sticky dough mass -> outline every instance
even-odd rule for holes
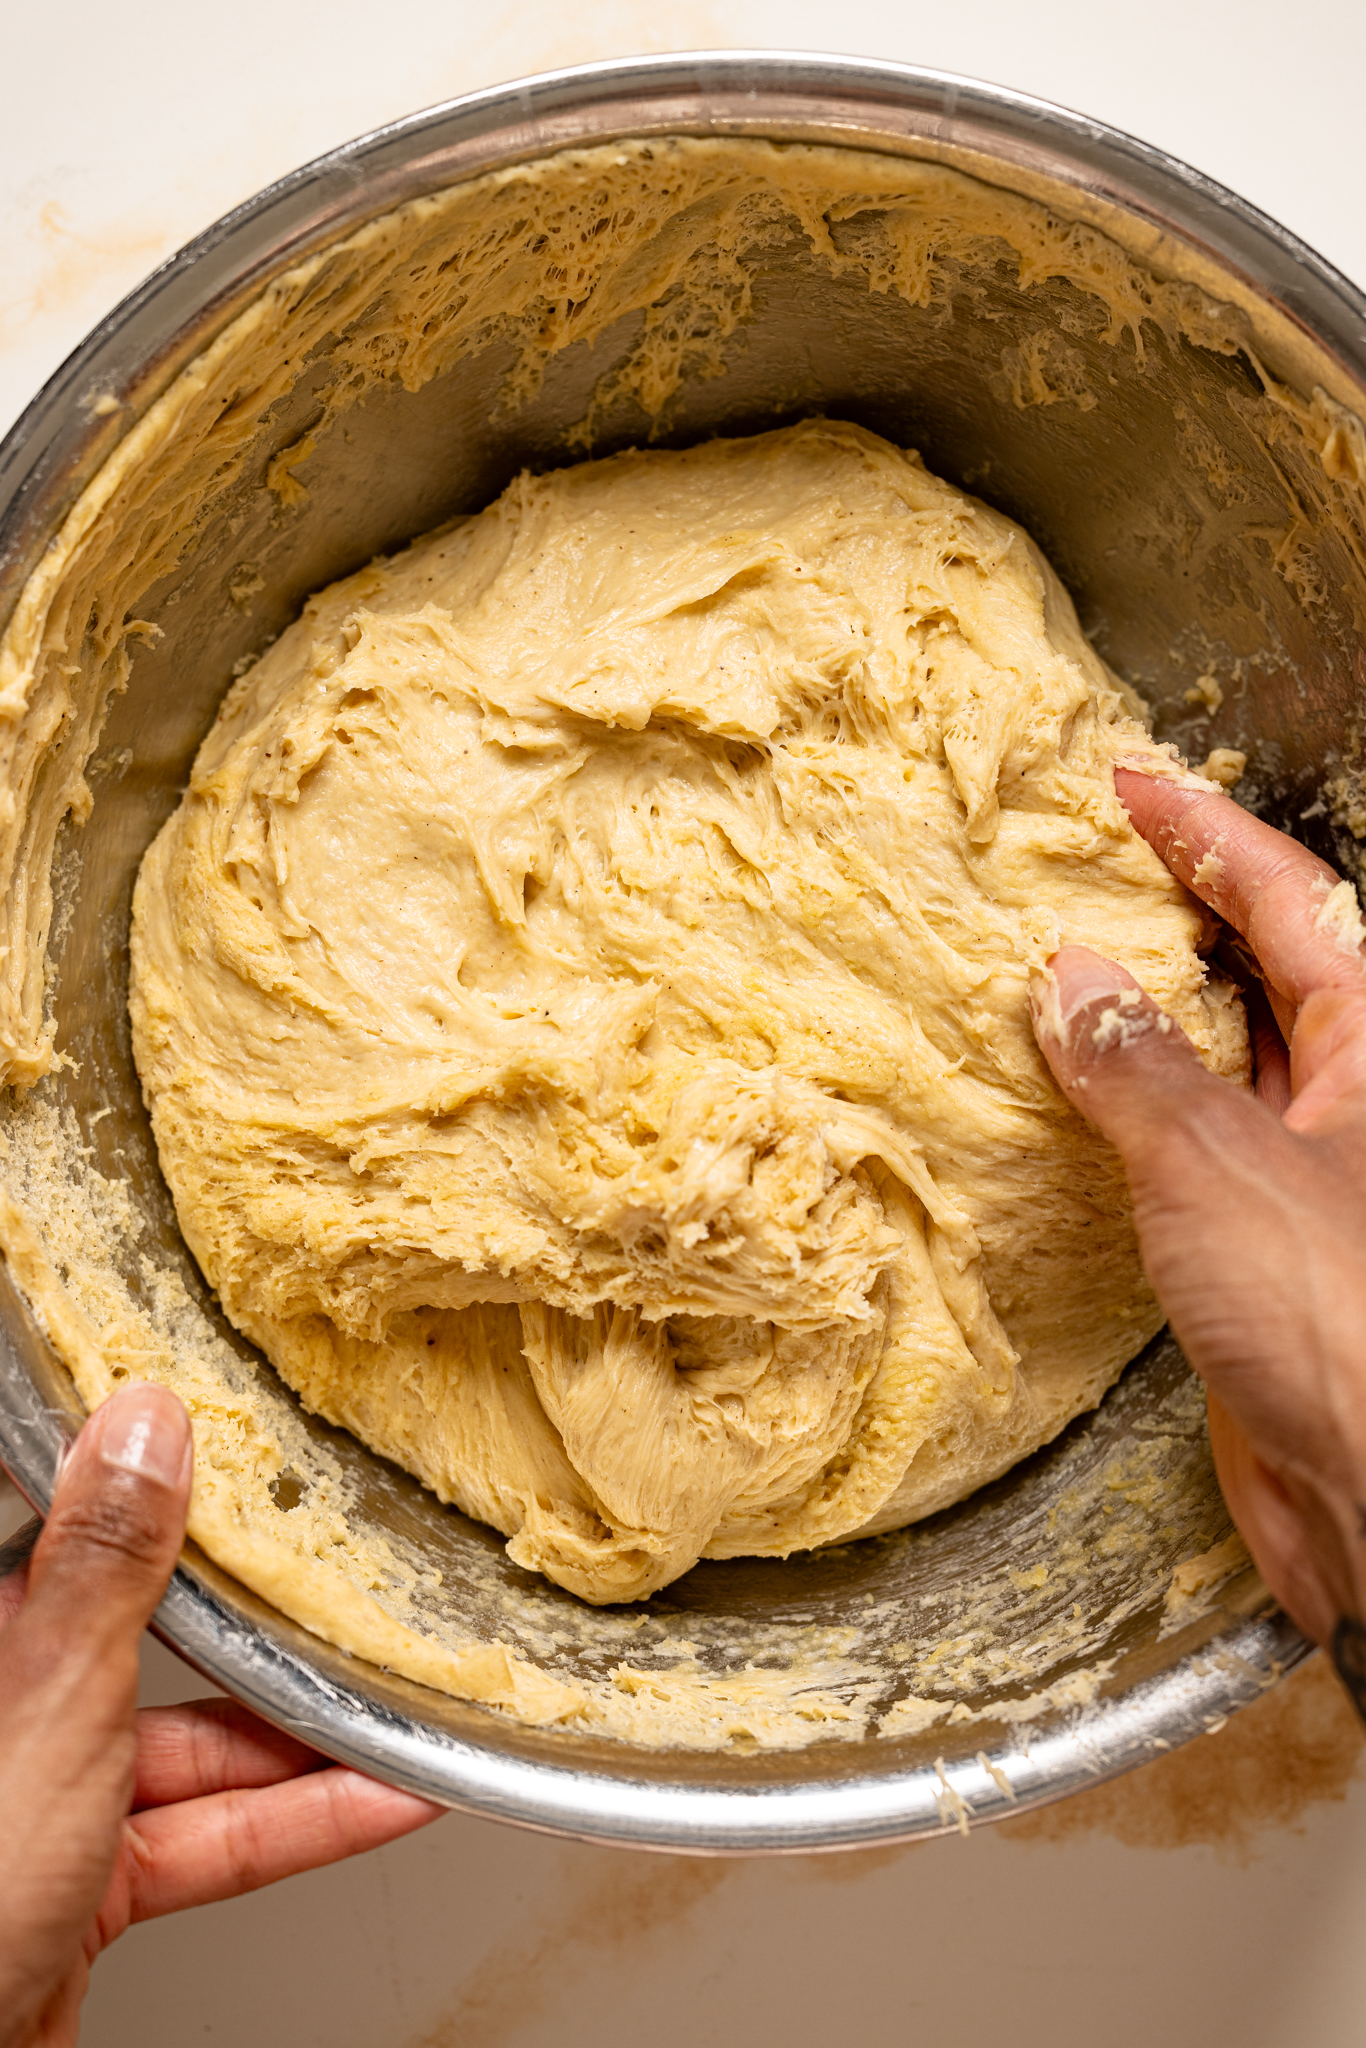
[[[1112,789],[1114,758],[1153,745],[1036,548],[1014,524],[929,475],[916,457],[848,424],[811,422],[754,438],[620,456],[514,482],[495,505],[326,590],[232,690],[199,754],[188,793],[144,860],[134,904],[132,1011],[136,1057],[184,1234],[230,1316],[308,1404],[508,1536],[511,1557],[596,1603],[648,1596],[705,1556],[776,1555],[914,1521],[999,1475],[1095,1402],[1162,1319],[1141,1272],[1119,1161],[1062,1100],[1034,1046],[1028,976],[1061,941],[1082,942],[1124,962],[1223,1073],[1246,1070],[1242,1011],[1199,959],[1203,915],[1130,827]]]

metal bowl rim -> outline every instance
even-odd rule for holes
[[[745,132],[790,140],[795,126],[826,142],[992,157],[1093,195],[1211,258],[1338,359],[1354,386],[1366,389],[1366,296],[1293,234],[1212,179],[1122,131],[1011,89],[887,61],[762,49],[619,59],[537,75],[444,102],[363,134],[267,186],[179,250],[113,309],[53,374],[0,444],[0,609],[7,614],[47,533],[133,420],[248,296],[293,262],[399,203],[501,165],[642,132]],[[1216,1722],[1257,1693],[1218,1657],[1219,1640],[1084,1718],[1044,1723],[1030,1739],[999,1744],[979,1766],[895,1768],[853,1777],[739,1789],[639,1781],[504,1755],[490,1715],[488,1744],[456,1740],[316,1673],[220,1598],[199,1572],[180,1568],[157,1615],[156,1632],[209,1678],[335,1757],[452,1806],[542,1830],[644,1848],[702,1853],[800,1852],[906,1839],[1003,1816],[1112,1776]],[[0,1455],[29,1500],[47,1506],[63,1424],[28,1383],[0,1415]],[[1313,1649],[1282,1614],[1230,1624],[1226,1644],[1289,1670]],[[90,399],[123,390],[117,417],[94,416]],[[857,125],[857,109],[897,121],[892,130]]]

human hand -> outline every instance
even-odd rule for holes
[[[233,1896],[386,1842],[436,1818],[443,1809],[339,1767],[227,1700],[136,1713],[139,1639],[168,1583],[184,1535],[193,1449],[186,1411],[166,1389],[147,1383],[118,1392],[87,1421],[60,1472],[49,1518],[26,1559],[22,1540],[7,1547],[12,1568],[0,1588],[0,2048],[72,2048],[92,1962],[109,1943],[137,1921]]]
[[[1255,1098],[1207,1070],[1188,1040],[1121,968],[1080,947],[1060,950],[1035,986],[1035,1029],[1041,1048],[1069,1101],[1116,1145],[1128,1172],[1144,1266],[1191,1363],[1206,1381],[1215,1461],[1227,1504],[1267,1585],[1310,1637],[1333,1646],[1339,1668],[1366,1715],[1366,961],[1353,894],[1325,864],[1214,789],[1119,769],[1115,785],[1137,828],[1184,883],[1240,934],[1262,980],[1247,989],[1256,1071]]]

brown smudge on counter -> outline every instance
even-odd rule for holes
[[[577,1846],[563,1872],[565,1893],[578,1901],[534,1936],[497,1943],[468,1976],[458,2003],[431,2028],[413,2037],[407,2048],[501,2048],[521,2037],[525,2024],[565,1996],[566,1979],[582,1974],[593,1956],[633,1947],[656,1930],[677,1921],[708,1896],[735,1869],[730,1859],[673,1857]]]
[[[28,321],[75,302],[111,272],[117,278],[127,273],[130,281],[162,260],[175,246],[176,236],[168,226],[133,216],[122,222],[103,225],[87,236],[72,224],[65,208],[55,198],[42,205],[29,232],[43,252],[43,261],[30,288],[18,298],[0,307],[0,333],[13,337]]]
[[[1237,1714],[1219,1732],[1194,1740],[1132,1773],[1064,1800],[998,1824],[998,1833],[1014,1842],[1048,1845],[1065,1844],[1090,1834],[1107,1835],[1128,1847],[1154,1849],[1211,1846],[1222,1859],[1245,1866],[1256,1858],[1267,1834],[1300,1828],[1313,1806],[1343,1801],[1359,1766],[1366,1735],[1326,1658],[1318,1657]]]
[[[1300,1829],[1313,1806],[1342,1802],[1358,1770],[1366,1735],[1326,1659],[1319,1657],[1232,1718],[1225,1727],[1120,1778],[983,1831],[1017,1843],[1064,1848],[1091,1835],[1107,1836],[1128,1847],[1158,1850],[1211,1846],[1222,1860],[1247,1866],[1272,1834]],[[576,1845],[560,1849],[562,1892],[576,1902],[537,1931],[494,1944],[467,1979],[458,2003],[431,2027],[413,2036],[406,2048],[506,2048],[604,1954],[636,1949],[642,1939],[682,1921],[742,1867],[738,1861],[634,1854]],[[828,1883],[873,1879],[939,1842],[936,1836],[919,1842],[778,1860],[785,1874]]]

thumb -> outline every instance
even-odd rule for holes
[[[61,1469],[45,1527],[32,1556],[24,1621],[51,1641],[80,1640],[95,1659],[117,1644],[134,1645],[164,1593],[184,1536],[194,1450],[188,1417],[182,1403],[167,1389],[151,1382],[121,1389],[96,1410],[81,1430]]]
[[[1144,1268],[1187,1356],[1216,1398],[1213,1426],[1217,1465],[1232,1512],[1268,1582],[1309,1630],[1325,1640],[1337,1616],[1359,1611],[1353,1568],[1362,1469],[1353,1382],[1335,1360],[1359,1354],[1360,1229],[1354,1228],[1351,1187],[1266,1105],[1205,1068],[1190,1041],[1121,968],[1084,949],[1069,947],[1054,956],[1032,992],[1040,1047],[1070,1102],[1114,1144],[1125,1165]]]
[[[1116,1147],[1126,1168],[1144,1268],[1194,1366],[1227,1397],[1243,1426],[1266,1425],[1265,1400],[1253,1415],[1254,1360],[1301,1356],[1311,1336],[1304,1328],[1304,1291],[1293,1271],[1315,1212],[1315,1193],[1301,1146],[1270,1108],[1206,1068],[1187,1037],[1122,968],[1083,948],[1069,947],[1054,955],[1032,990],[1036,1038],[1057,1080],[1072,1105]]]
[[[166,1587],[183,1536],[191,1475],[192,1442],[188,1418],[178,1399],[156,1384],[139,1384],[120,1391],[90,1416],[61,1469],[46,1524],[32,1552],[26,1602],[4,1633],[0,1677],[0,1811],[5,1817],[5,1869],[0,1872],[0,2040],[58,2039],[39,2017],[55,1998],[73,1997],[83,1938],[108,1888],[134,1783],[135,1725],[139,1638]]]

